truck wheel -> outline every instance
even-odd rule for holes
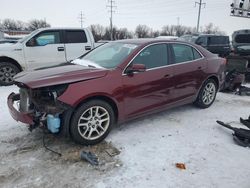
[[[200,108],[207,108],[212,105],[216,97],[217,92],[218,88],[217,83],[212,79],[208,79],[203,85],[200,90],[196,100],[194,103],[194,104]]]
[[[78,143],[85,145],[92,145],[96,144],[100,142],[104,139],[106,138],[115,122],[115,116],[114,112],[112,108],[109,104],[104,101],[100,100],[92,100],[85,103],[77,109],[77,110],[73,116],[72,121],[70,128],[70,132],[73,139],[75,141]]]
[[[11,63],[7,62],[1,62],[0,65],[0,84],[1,86],[5,86],[12,85],[14,83],[14,79],[13,78],[16,74],[20,72],[20,69],[15,65]]]

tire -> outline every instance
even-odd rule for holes
[[[100,142],[106,138],[115,122],[115,116],[114,112],[112,108],[107,102],[100,100],[91,100],[81,105],[76,111],[73,115],[70,127],[70,133],[73,140],[78,143],[84,145],[92,145],[96,144]]]
[[[14,79],[13,79],[16,74],[20,72],[20,69],[15,65],[9,62],[0,62],[0,84],[1,86],[5,86],[12,85],[14,83]]]
[[[218,90],[218,86],[214,79],[208,79],[203,85],[200,90],[196,100],[194,103],[197,107],[202,108],[206,108],[210,107],[213,103],[216,97],[217,92]]]

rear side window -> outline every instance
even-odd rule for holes
[[[201,54],[196,50],[197,49],[192,48],[194,57],[194,60],[202,58]]]
[[[144,64],[146,67],[146,69],[156,68],[159,67],[164,66],[168,64],[168,56],[167,45],[165,44],[155,44],[157,45],[152,45],[146,48],[138,54],[134,60],[133,61],[134,64]]]
[[[85,32],[81,30],[82,31],[68,31],[64,32],[66,33],[66,43],[87,43],[87,38]]]
[[[225,44],[229,44],[229,37],[225,36],[210,36],[212,37],[208,37],[208,44],[210,45]]]
[[[191,61],[202,58],[202,57],[198,51],[192,47],[187,45],[181,44],[172,44],[173,51],[174,55],[175,63],[179,63]]]

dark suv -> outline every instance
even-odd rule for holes
[[[229,36],[219,35],[203,34],[205,35],[201,35],[196,39],[195,43],[199,45],[200,45],[205,48],[209,51],[215,54],[217,54],[221,57],[225,57],[229,55],[231,50],[230,45]]]

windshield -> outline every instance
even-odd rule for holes
[[[36,30],[32,32],[23,38],[17,41],[21,43],[25,41],[26,41],[26,39],[30,37],[32,35],[38,32],[38,30]]]
[[[88,65],[90,66],[101,67],[111,69],[109,68],[114,68],[116,67],[124,61],[126,57],[127,57],[139,46],[135,44],[130,44],[115,42],[110,42],[99,47],[90,52],[81,58],[80,60],[82,60],[86,63],[87,62],[92,63]]]
[[[235,42],[238,43],[250,43],[250,34],[240,34],[235,37]]]

